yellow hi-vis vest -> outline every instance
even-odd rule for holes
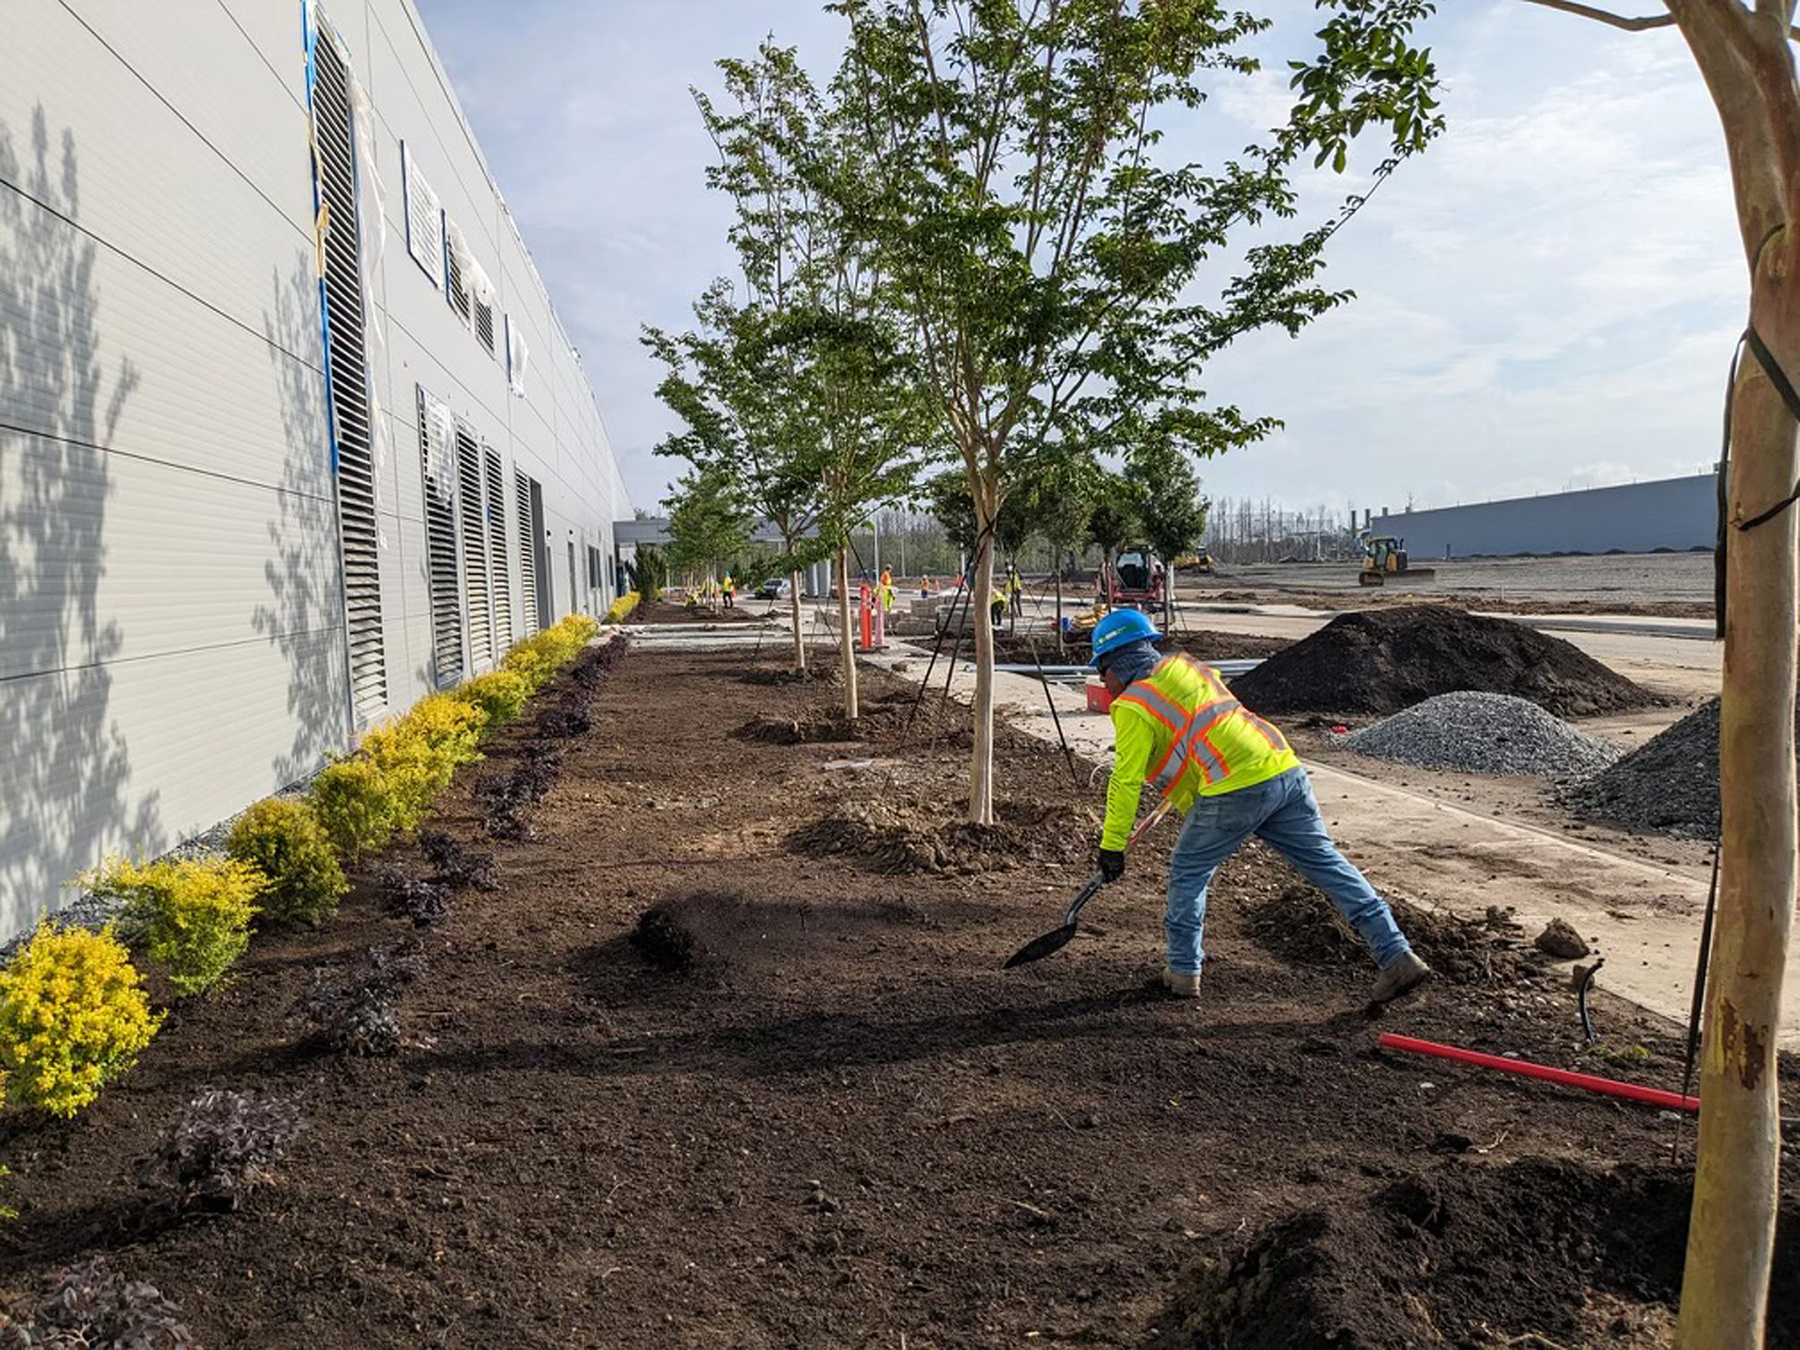
[[[1116,746],[1101,847],[1122,850],[1135,822],[1142,788],[1148,781],[1174,807],[1185,812],[1198,796],[1220,794],[1261,783],[1299,765],[1299,760],[1279,730],[1240,705],[1216,671],[1181,654],[1163,659],[1150,675],[1133,683],[1110,705]]]

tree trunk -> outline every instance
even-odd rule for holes
[[[995,821],[992,803],[992,757],[994,733],[993,683],[994,679],[994,625],[991,612],[993,540],[979,497],[975,511],[982,530],[975,555],[972,599],[976,656],[976,680],[973,700],[974,730],[971,757],[969,822],[979,825],[992,825]]]
[[[1796,478],[1795,427],[1760,367],[1746,354],[1733,408],[1733,450],[1729,475],[1727,608],[1720,735],[1722,834],[1718,912],[1708,980],[1700,1079],[1702,1107],[1686,1266],[1680,1306],[1679,1343],[1686,1347],[1761,1347],[1777,1211],[1780,1137],[1775,1055],[1791,915],[1795,899],[1796,804],[1794,727],[1796,666],[1796,507],[1747,532],[1731,528],[1788,495]],[[1800,340],[1781,341],[1783,327],[1800,337],[1800,326],[1772,304],[1753,307],[1759,331],[1786,370],[1800,372]],[[1787,276],[1794,276],[1797,248],[1784,248]],[[1783,271],[1782,262],[1764,262],[1764,273]]]
[[[851,609],[848,586],[849,547],[847,540],[838,552],[837,560],[841,638],[840,646],[844,688],[844,712],[847,719],[853,721],[859,717],[857,679]]]
[[[801,573],[797,570],[790,572],[790,612],[794,651],[794,669],[799,672],[806,671],[806,655],[802,617],[801,594]]]
[[[1059,654],[1064,649],[1064,640],[1062,620],[1062,587],[1060,563],[1061,555],[1059,547],[1053,547],[1052,555],[1055,595],[1055,628]]]

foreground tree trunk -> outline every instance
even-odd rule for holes
[[[1055,629],[1059,654],[1064,650],[1064,640],[1062,618],[1062,603],[1061,554],[1059,548],[1053,548],[1053,566],[1055,597]]]
[[[1677,1340],[1688,1350],[1762,1346],[1778,1200],[1780,1145],[1775,1049],[1795,887],[1797,837],[1794,730],[1796,655],[1796,507],[1746,530],[1737,527],[1788,497],[1796,478],[1795,423],[1753,354],[1745,353],[1732,409],[1726,528],[1728,547],[1720,749],[1722,824],[1719,903],[1707,990],[1700,1084],[1703,1107]],[[1760,0],[1753,13],[1733,0],[1667,0],[1721,115],[1731,166],[1737,211],[1750,273],[1750,322],[1790,381],[1800,376],[1800,99],[1788,35],[1794,4]]]
[[[790,611],[792,634],[794,649],[794,669],[799,672],[806,671],[806,652],[802,619],[801,592],[801,573],[797,570],[790,572]]]
[[[844,685],[844,709],[846,719],[854,721],[859,717],[855,647],[848,582],[849,549],[847,541],[838,551],[837,564],[839,599],[839,614],[841,634],[840,650]]]

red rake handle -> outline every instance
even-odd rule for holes
[[[1699,1098],[1668,1091],[1484,1053],[1391,1033],[1384,1033],[1378,1036],[1378,1044],[1383,1047],[1461,1062],[1650,1104],[1668,1109],[1699,1111]]]

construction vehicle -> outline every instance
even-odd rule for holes
[[[1096,596],[1112,608],[1135,607],[1151,613],[1163,608],[1166,569],[1147,546],[1133,545],[1120,550],[1111,560],[1103,561],[1096,579]]]
[[[1435,579],[1435,569],[1411,567],[1402,537],[1390,535],[1374,535],[1365,533],[1360,536],[1364,554],[1358,577],[1359,584],[1365,586],[1383,586],[1390,578],[1401,583]]]

